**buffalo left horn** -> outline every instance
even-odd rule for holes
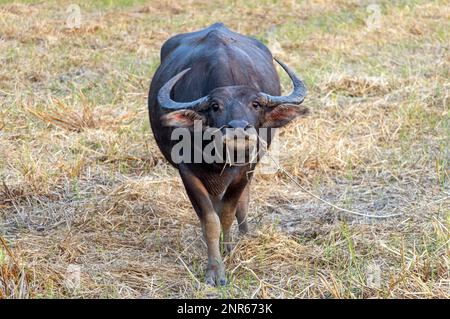
[[[275,58],[274,58],[281,66],[286,72],[289,76],[292,81],[293,85],[293,90],[291,94],[287,96],[274,96],[264,93],[260,93],[267,101],[269,106],[276,106],[282,104],[291,104],[298,105],[302,103],[307,94],[307,90],[302,80],[297,77],[293,70],[292,70],[282,62]]]

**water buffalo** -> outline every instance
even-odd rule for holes
[[[172,152],[175,142],[171,135],[176,128],[185,128],[192,131],[196,120],[206,127],[235,132],[239,138],[251,137],[250,130],[265,128],[274,129],[285,125],[295,118],[307,113],[307,108],[300,106],[306,95],[306,89],[303,83],[294,72],[281,62],[277,61],[290,77],[293,84],[293,92],[287,96],[281,96],[280,80],[275,68],[272,55],[266,46],[257,40],[231,31],[221,23],[217,23],[207,28],[194,32],[176,35],[165,42],[161,49],[161,63],[152,80],[149,93],[148,104],[151,126],[156,141],[165,158],[178,169],[180,175],[188,196],[201,222],[204,236],[207,245],[208,259],[206,274],[206,282],[211,285],[226,285],[226,277],[220,249],[220,236],[223,231],[223,246],[225,253],[231,251],[231,225],[237,217],[240,234],[246,233],[248,228],[246,219],[249,201],[249,186],[256,163],[252,161],[241,165],[225,165],[216,162],[210,163],[185,161],[179,162],[174,161]],[[270,133],[266,139],[266,144],[270,144],[272,135]],[[229,143],[226,132],[223,143]]]

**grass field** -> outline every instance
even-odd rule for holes
[[[377,1],[335,0],[299,1],[153,1],[111,0],[79,2],[81,21],[70,1],[44,1],[16,3],[0,0],[0,298],[117,298],[216,298],[446,298],[450,297],[449,258],[450,196],[450,121],[449,100],[450,78],[450,6],[448,1]],[[309,196],[281,171],[275,174],[257,174],[252,185],[249,235],[238,239],[233,253],[225,258],[230,284],[220,289],[204,285],[206,251],[199,224],[176,171],[162,158],[149,129],[146,97],[151,78],[159,63],[159,49],[164,41],[175,34],[199,29],[220,20],[228,27],[261,40],[304,79],[310,92],[304,104],[310,107],[311,115],[280,130],[280,164],[307,189],[338,206],[372,215],[401,214],[391,218],[367,218],[341,212]],[[290,90],[290,82],[281,71],[284,93]]]

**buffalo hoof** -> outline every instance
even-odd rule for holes
[[[248,232],[248,226],[247,221],[245,221],[239,224],[239,232],[241,236],[243,236],[247,234]]]
[[[234,247],[234,246],[231,233],[228,231],[223,233],[223,239],[222,243],[223,247],[223,252],[225,255],[229,255],[233,249]]]
[[[207,284],[214,287],[219,286],[225,286],[227,282],[224,265],[221,261],[221,263],[208,264],[208,265],[206,273],[206,284]]]
[[[231,254],[232,250],[234,249],[234,245],[233,244],[228,242],[224,242],[223,244],[224,250],[224,254],[227,255]]]

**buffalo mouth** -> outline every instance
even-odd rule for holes
[[[256,157],[257,150],[258,136],[255,130],[245,130],[240,128],[232,129],[227,128],[225,131],[223,137],[223,144],[225,148],[226,152],[226,161],[233,164],[243,164],[252,162],[252,158]]]

